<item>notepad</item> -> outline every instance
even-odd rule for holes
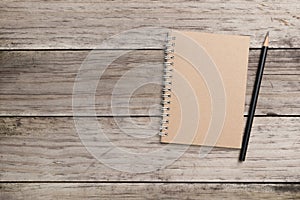
[[[177,31],[173,30],[168,34],[165,52],[164,81],[164,85],[162,93],[162,117],[160,133],[162,143],[172,143],[224,147],[233,148],[240,148],[244,126],[244,110],[248,61],[249,45],[249,36],[241,36],[227,35],[193,32]]]

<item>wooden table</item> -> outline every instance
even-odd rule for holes
[[[227,2],[219,0],[190,1],[186,0],[166,1],[85,1],[50,1],[32,0],[24,2],[16,0],[3,0],[0,4],[0,43],[1,47],[0,58],[0,161],[1,199],[81,199],[85,196],[95,200],[99,196],[120,199],[126,198],[137,199],[144,197],[154,198],[203,199],[289,199],[300,198],[300,94],[300,5],[298,0],[276,1],[244,1],[238,0]],[[150,27],[155,26],[185,30],[230,34],[251,35],[246,107],[245,112],[246,116],[262,40],[267,31],[270,31],[270,46],[246,162],[238,163],[238,151],[219,148],[213,150],[204,158],[199,158],[198,151],[199,147],[190,147],[178,160],[164,168],[146,173],[130,173],[113,169],[103,164],[93,157],[82,145],[74,124],[72,105],[72,95],[75,78],[79,68],[89,52],[105,39],[123,31],[146,26]],[[121,147],[132,147],[133,151],[148,150],[160,145],[158,137],[142,141],[134,149],[136,142],[134,137],[124,136],[116,124],[115,118],[128,131],[134,134],[144,130],[136,126],[129,126],[131,119],[142,126],[152,120],[154,124],[147,131],[156,131],[159,127],[159,110],[155,109],[149,114],[149,106],[160,103],[160,86],[148,85],[137,90],[130,105],[130,115],[113,115],[111,107],[111,95],[113,87],[123,74],[137,65],[144,64],[145,70],[154,70],[154,78],[162,77],[163,46],[162,35],[157,35],[160,39],[151,43],[150,47],[135,50],[112,63],[105,73],[95,95],[97,117],[109,136]],[[116,48],[99,50],[106,54],[119,50]],[[83,112],[90,113],[92,107],[82,107]],[[91,116],[78,116],[88,123]],[[118,97],[123,99],[125,94],[119,93]]]

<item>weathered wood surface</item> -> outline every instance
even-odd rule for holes
[[[1,189],[0,198],[8,200],[29,199],[63,199],[67,200],[80,199],[107,199],[169,199],[219,199],[232,200],[271,199],[300,199],[300,185],[294,184],[253,184],[249,185],[245,184],[196,184],[166,183],[82,183],[17,183],[15,184],[9,183],[7,184],[0,184]]]
[[[5,116],[57,116],[88,115],[94,109],[89,105],[82,106],[82,113],[73,113],[72,108],[72,94],[76,75],[82,63],[90,51],[0,51],[0,115]],[[96,99],[96,112],[98,116],[124,115],[125,110],[129,107],[131,115],[156,115],[160,115],[161,85],[150,84],[143,86],[138,84],[135,80],[142,80],[147,82],[155,81],[160,83],[162,75],[163,52],[159,50],[136,50],[122,56],[111,64],[104,73],[99,82],[97,90],[95,95]],[[261,89],[257,107],[256,114],[265,115],[269,114],[288,115],[296,115],[300,114],[300,67],[299,62],[300,54],[300,50],[270,50],[268,56]],[[245,115],[247,112],[257,66],[260,50],[250,50],[247,91]],[[89,70],[93,72],[89,79],[99,80],[93,76],[100,70],[98,64],[110,59],[115,51],[98,51],[99,57],[89,62],[93,65]],[[128,82],[135,83],[121,85],[121,93],[117,93],[118,104],[111,104],[112,92],[117,83],[117,81],[127,73]],[[132,94],[123,91],[136,84],[139,88]],[[118,110],[112,114],[112,108]],[[129,105],[126,100],[131,97]]]
[[[151,1],[143,0],[129,2],[124,0],[110,1],[102,1],[86,2],[74,0],[65,2],[59,1],[37,1],[1,0],[0,5],[0,49],[71,49],[94,48],[98,46],[103,40],[114,35],[133,28],[151,26],[208,32],[231,34],[251,35],[251,47],[260,47],[261,43],[266,31],[270,31],[271,35],[271,47],[300,47],[299,29],[300,25],[299,4],[298,0],[276,1],[269,0],[262,2],[260,0],[248,1],[238,0],[226,2],[220,0],[190,1],[183,0],[169,1]],[[135,36],[129,37],[128,42],[141,47],[156,48],[161,48],[163,43],[164,38],[161,31],[149,33],[155,35],[148,41],[140,39],[141,44],[132,40]],[[127,43],[126,47],[133,46]]]
[[[1,181],[100,181],[212,181],[224,182],[233,181],[238,182],[257,181],[288,182],[300,180],[300,134],[300,117],[256,117],[250,141],[247,157],[247,161],[242,163],[238,162],[239,150],[219,148],[215,148],[204,158],[199,157],[199,147],[193,145],[175,162],[161,169],[146,173],[130,173],[108,167],[97,160],[87,151],[81,142],[75,128],[73,118],[63,117],[7,117],[1,117],[0,122],[0,131],[1,135],[0,146],[0,175]],[[164,146],[159,143],[159,138],[156,134],[159,128],[159,117],[118,118],[108,117],[102,117],[98,119],[106,135],[114,145],[129,152],[140,154],[146,152],[158,150]],[[119,164],[130,163],[122,153],[113,156]],[[84,117],[80,119],[90,128],[91,118]],[[145,139],[140,139],[132,136],[144,134],[152,137]],[[138,167],[144,167],[155,164],[150,160]],[[142,127],[153,120],[151,125],[146,128]],[[99,145],[105,145],[100,140]],[[164,160],[164,155],[159,156]],[[119,127],[123,128],[123,133]]]
[[[237,0],[226,2],[220,0],[189,1],[185,0],[167,1],[100,1],[86,2],[74,0],[64,1],[50,0],[52,1],[30,0],[25,2],[17,0],[2,0],[0,4],[0,62],[0,179],[0,199],[99,199],[99,196],[106,199],[139,199],[143,198],[164,199],[299,199],[300,190],[299,186],[286,183],[300,180],[300,106],[300,49],[300,40],[299,29],[300,25],[299,4],[297,0],[277,1],[247,1]],[[251,35],[251,48],[259,48],[266,31],[270,31],[272,48],[291,48],[269,51],[256,114],[264,116],[255,118],[246,162],[242,163],[237,162],[239,150],[215,148],[204,158],[199,158],[199,147],[190,147],[182,157],[166,167],[149,173],[130,173],[109,168],[94,158],[83,145],[76,131],[73,118],[64,116],[74,116],[72,108],[72,94],[76,73],[89,51],[84,49],[100,48],[113,50],[120,49],[155,49],[134,51],[115,60],[105,72],[99,83],[96,94],[96,115],[101,116],[110,116],[119,115],[119,117],[101,117],[97,120],[102,124],[108,138],[117,146],[133,153],[148,152],[162,148],[157,135],[147,139],[138,139],[129,135],[155,135],[159,127],[159,117],[124,117],[126,93],[118,93],[119,101],[113,108],[119,111],[112,113],[111,102],[111,94],[115,85],[122,75],[142,64],[144,72],[129,75],[129,80],[152,78],[157,81],[161,76],[163,56],[161,49],[164,43],[166,28],[217,33]],[[159,115],[160,85],[152,85],[142,87],[135,91],[130,101],[130,115],[155,116]],[[250,54],[245,115],[247,110],[260,50],[251,50]],[[103,44],[103,40],[127,30],[131,30],[122,40],[112,39]],[[90,115],[92,109],[88,106],[83,106],[80,115]],[[94,65],[89,71],[97,69],[97,63],[105,61],[100,57],[90,62]],[[262,184],[227,184],[221,182],[262,182]],[[115,155],[121,164],[131,163],[121,155]],[[83,122],[90,126],[91,117],[80,117]],[[105,55],[106,59],[111,58],[110,50],[98,52]],[[220,184],[208,184],[190,183],[189,182],[210,182],[220,182]],[[130,29],[148,27],[160,27],[156,29],[132,30]],[[268,181],[279,182],[281,184],[263,184]],[[117,123],[123,128],[127,135],[118,128]],[[265,117],[278,114],[287,116]],[[143,127],[151,121],[150,126]],[[39,49],[43,51],[29,51]]]

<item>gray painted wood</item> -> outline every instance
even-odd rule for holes
[[[21,1],[17,0],[11,1],[3,0],[0,4],[1,11],[0,30],[0,49],[71,49],[94,48],[100,45],[103,40],[133,28],[150,27],[157,27],[227,34],[251,35],[251,47],[261,47],[262,40],[267,31],[270,31],[271,47],[300,47],[299,29],[300,25],[299,4],[297,0],[277,1],[276,2],[269,0],[262,2],[258,0],[248,1],[237,0],[226,3],[220,0],[212,2],[208,0],[202,1],[188,1],[184,0],[168,1],[133,1],[129,2],[121,0],[113,1],[95,1],[91,2],[73,1],[62,2],[54,1]],[[124,47],[129,48],[135,47],[144,48],[161,48],[163,43],[165,31],[161,29],[135,35],[136,31],[125,40],[113,44],[112,46],[118,48]],[[136,37],[141,38],[136,41]]]
[[[77,113],[72,112],[72,95],[75,78],[82,63],[91,51],[1,51],[0,56],[0,116],[55,116],[90,115],[94,108],[88,104],[83,104]],[[112,63],[103,74],[101,79],[95,76],[100,70],[99,64],[111,59],[116,51],[99,51],[95,52],[96,57],[86,63],[90,64],[87,75],[88,79],[96,82],[100,79],[96,93],[96,113],[100,116],[123,115],[160,115],[161,85],[155,84],[141,85],[137,80],[147,83],[154,82],[161,84],[163,56],[163,52],[159,50],[136,50],[123,55]],[[269,50],[257,107],[256,114],[265,115],[296,115],[300,113],[300,68],[299,64],[300,50]],[[247,114],[249,102],[254,81],[260,50],[250,50],[245,114]],[[126,84],[117,84],[121,77],[127,77]],[[121,90],[114,92],[117,85]],[[82,94],[87,91],[84,89],[78,93]],[[83,95],[79,97],[83,100],[87,95]],[[134,86],[136,90],[129,89]],[[118,101],[112,103],[112,99]],[[128,106],[130,110],[126,113]],[[133,94],[125,91],[132,91]]]

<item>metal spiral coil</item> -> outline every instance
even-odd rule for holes
[[[169,120],[170,112],[169,114],[170,108],[169,106],[171,102],[170,100],[171,96],[172,74],[173,68],[172,70],[173,65],[175,41],[175,37],[170,36],[169,32],[166,39],[166,43],[164,51],[165,54],[164,59],[163,81],[162,98],[162,111],[161,118],[162,116],[161,123],[160,131],[159,135],[164,136],[168,135],[168,128]]]

